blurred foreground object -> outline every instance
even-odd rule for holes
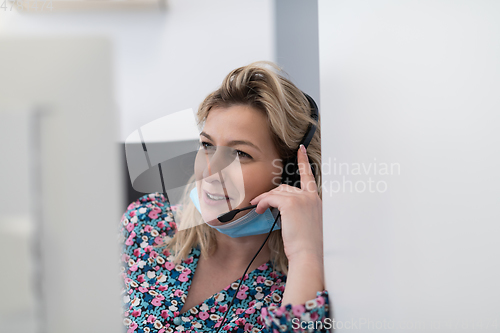
[[[0,306],[0,326],[2,332],[121,332],[116,232],[116,226],[123,208],[119,180],[116,110],[113,99],[110,43],[104,38],[18,38],[0,39],[0,182],[0,250],[3,254],[1,259],[0,292],[3,300]]]
[[[5,11],[10,11],[14,9],[20,12],[33,13],[53,12],[100,11],[162,11],[167,9],[167,0],[82,0],[1,0],[5,2]]]

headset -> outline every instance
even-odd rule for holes
[[[297,158],[297,152],[293,156],[285,160],[283,164],[282,180],[282,184],[286,184],[300,188],[300,175]],[[315,123],[310,123],[306,132],[299,145],[302,144],[307,148],[309,145],[313,137],[317,127]],[[316,103],[312,97],[307,94],[303,92],[304,96],[308,99],[311,109],[311,118],[317,122],[319,118],[318,108]],[[315,166],[311,163],[311,167],[314,176],[316,175]]]
[[[284,160],[282,175],[282,184],[287,184],[295,187],[300,188],[300,175],[297,158],[297,150],[293,156]],[[319,113],[317,105],[313,98],[306,93],[302,92],[308,101],[311,109],[311,117],[316,123],[309,123],[307,130],[299,145],[302,144],[306,149],[309,145],[316,131],[319,117]],[[266,243],[272,232],[275,226],[277,221],[280,217],[280,213],[279,212],[265,240],[262,244],[259,249],[250,262],[239,281],[237,289],[233,296],[216,333],[220,331],[224,325],[227,316],[230,311],[234,301],[234,299],[239,290],[244,277],[251,265]],[[258,205],[252,205],[247,207],[233,210],[227,213],[220,215],[217,219],[222,223],[226,223],[233,219],[238,212],[254,208]],[[316,174],[315,166],[310,163],[314,177]]]

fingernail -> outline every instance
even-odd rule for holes
[[[302,143],[300,146],[300,151],[301,149],[302,153],[306,154],[306,149],[304,145]]]

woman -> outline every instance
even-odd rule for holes
[[[162,194],[155,193],[144,196],[129,206],[122,219],[125,244],[123,257],[125,286],[125,324],[130,332],[234,332],[323,331],[321,323],[328,317],[328,297],[324,287],[323,271],[322,218],[320,182],[321,170],[317,166],[315,176],[310,165],[320,166],[320,132],[319,125],[307,149],[299,145],[310,124],[316,122],[311,117],[311,107],[303,93],[288,80],[278,74],[270,63],[255,63],[235,70],[225,78],[220,88],[208,96],[200,106],[197,116],[203,128],[200,138],[202,150],[215,150],[225,146],[237,153],[244,183],[244,195],[238,200],[236,209],[256,204],[255,212],[249,210],[238,213],[232,220],[234,225],[251,215],[252,223],[246,223],[242,234],[236,234],[233,227],[225,228],[217,221],[203,222],[200,206],[211,205],[224,198],[210,192],[217,180],[209,175],[198,179],[197,186],[186,193],[182,208],[172,207]],[[239,279],[254,255],[265,240],[270,229],[255,230],[256,221],[266,214],[270,208],[278,209],[281,215],[281,230],[273,230],[268,241],[250,267],[238,290]],[[296,154],[300,172],[301,189],[280,183],[283,162]],[[173,220],[172,209],[179,209],[180,231]],[[228,309],[234,295],[233,306]]]

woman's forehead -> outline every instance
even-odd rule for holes
[[[268,122],[267,117],[262,111],[246,105],[236,105],[226,108],[214,108],[209,112],[203,128],[203,132],[207,133],[215,140],[228,141],[226,142],[241,140],[251,141],[256,145],[267,145],[271,139],[271,135]]]

